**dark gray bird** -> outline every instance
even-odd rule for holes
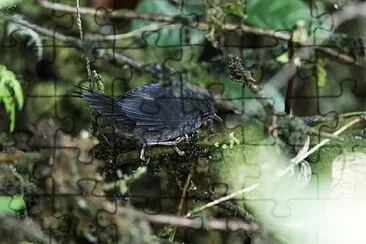
[[[203,125],[202,124],[209,120],[223,121],[215,112],[211,102],[209,93],[205,90],[200,90],[188,84],[184,85],[180,92],[173,91],[170,87],[155,83],[136,88],[115,99],[106,95],[99,93],[85,90],[82,94],[83,99],[89,103],[90,108],[99,112],[104,116],[115,120],[121,125],[126,136],[136,138],[142,146],[140,154],[140,158],[145,161],[144,152],[146,146],[159,145],[164,145],[173,146],[176,151],[180,156],[185,153],[177,148],[178,143],[188,137],[187,135]]]

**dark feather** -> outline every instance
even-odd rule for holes
[[[121,108],[121,105],[114,99],[113,98],[103,94],[95,92],[94,92],[87,91],[83,92],[82,96],[85,101],[89,103],[90,108],[91,108],[97,111],[103,115],[110,118],[117,120],[117,121],[126,120],[126,115]]]
[[[163,141],[168,141],[176,138],[181,135],[187,134],[200,127],[205,118],[205,114],[209,115],[215,112],[206,94],[202,95],[201,92],[188,86],[184,86],[182,90],[174,90],[156,83],[138,87],[120,96],[116,99],[100,93],[91,91],[83,87],[79,86],[82,98],[88,103],[91,108],[97,111],[106,117],[122,122],[117,124],[125,129],[126,135],[132,136],[139,140],[143,145],[148,142]]]
[[[144,129],[151,131],[166,129],[171,129],[178,125],[176,124],[180,118],[182,107],[181,99],[174,96],[173,92],[170,89],[162,87],[158,84],[153,84],[141,87],[140,87],[130,92],[123,97],[121,101],[122,109],[130,120],[136,121],[136,125]]]

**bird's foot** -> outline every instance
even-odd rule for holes
[[[181,156],[182,156],[186,153],[185,152],[181,150],[176,146],[175,145],[174,150]]]
[[[185,140],[187,142],[189,142],[190,138],[189,138],[188,134],[183,135],[185,136],[179,137],[174,141],[173,147],[174,145],[174,150],[181,156],[182,156],[186,153],[185,152],[179,149],[178,146],[179,143]]]
[[[149,163],[150,159],[149,157],[148,160],[145,156],[145,151],[146,145],[144,144],[141,149],[140,154],[140,159],[146,163],[147,164]]]
[[[179,143],[185,140],[188,141],[189,141],[189,137],[186,133],[184,136],[179,137],[172,141],[154,142],[150,142],[144,145],[142,149],[141,148],[140,159],[146,161],[145,157],[144,156],[144,151],[146,146],[162,145],[167,146],[173,146],[174,150],[181,156],[185,154],[185,152],[179,149],[178,146]]]
[[[179,137],[174,140],[176,141],[173,141],[173,145],[176,146],[181,142],[185,140],[187,142],[189,142],[190,138],[189,138],[188,134],[184,134],[184,136]]]

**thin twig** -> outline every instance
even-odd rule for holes
[[[79,9],[81,15],[82,14],[102,17],[103,16],[107,16],[111,18],[138,19],[155,22],[180,23],[201,30],[208,30],[210,26],[206,23],[201,21],[200,22],[194,21],[184,18],[177,18],[174,16],[159,14],[146,14],[138,13],[132,10],[126,9],[120,9],[112,11],[100,11],[94,8],[83,7]],[[323,27],[326,29],[330,28],[335,29],[344,21],[358,17],[366,17],[366,3],[352,3],[345,10],[336,12],[329,18],[325,19],[324,24],[327,28]],[[245,33],[249,33],[261,36],[271,37],[277,40],[288,41],[291,39],[291,35],[287,33],[277,31],[277,30],[264,29],[241,24],[226,23],[221,27],[225,30],[240,30]],[[363,68],[366,68],[364,64],[366,60],[357,60],[353,57],[343,53],[339,53],[338,49],[321,46],[319,42],[316,46],[312,43],[302,43],[294,41],[295,44],[299,47],[312,47],[330,56],[338,59],[348,64],[354,64]],[[76,10],[68,5],[56,3],[52,3],[46,0],[38,0],[43,7],[59,11],[76,13]],[[308,40],[313,40],[314,37],[309,37]],[[345,13],[349,14],[345,18]],[[333,19],[337,20],[333,23]]]
[[[183,211],[183,208],[185,203],[188,190],[189,187],[192,179],[195,168],[196,168],[195,165],[192,165],[189,173],[186,179],[185,185],[184,186],[182,190],[182,194],[179,205],[178,204],[177,216],[181,216]],[[169,241],[173,242],[176,232],[176,228],[173,228],[173,232],[172,230],[169,238]]]
[[[170,215],[162,214],[153,215],[144,213],[140,211],[125,207],[118,206],[116,214],[128,214],[133,217],[137,219],[144,220],[155,223],[164,224],[168,224],[183,227],[187,227],[197,229],[208,229],[226,231],[232,231],[243,230],[251,233],[255,233],[261,230],[260,229],[259,225],[255,223],[247,223],[243,221],[238,220],[222,219],[216,219],[198,218],[192,219],[181,216]],[[113,209],[113,206],[109,207]]]
[[[329,142],[331,140],[328,138],[321,141],[321,142],[312,148],[305,154],[301,157],[297,159],[294,163],[295,165],[299,163],[305,159],[310,155],[316,151],[321,147]],[[335,132],[334,131],[333,136],[337,136],[341,134],[344,131],[355,124],[361,122],[361,121],[366,119],[366,117],[362,117],[355,119],[343,126]]]
[[[50,30],[43,27],[29,22],[23,19],[17,17],[11,16],[1,16],[4,18],[8,21],[21,25],[30,29],[38,33],[58,40],[64,42],[72,42],[76,43],[79,39],[74,37],[67,36],[63,34],[56,31]]]
[[[145,32],[161,30],[162,29],[175,28],[181,25],[182,24],[175,24],[163,23],[161,24],[153,24],[145,26],[127,33],[111,35],[102,36],[96,35],[88,35],[88,39],[92,39],[95,41],[106,41],[121,40],[130,38],[135,37],[137,37]]]
[[[79,11],[80,7],[80,0],[76,0],[76,8],[77,20],[77,24],[79,31],[80,38],[83,42],[84,38],[82,28],[82,23],[81,16]],[[87,73],[89,81],[91,78],[91,72],[90,61],[87,55],[85,55],[85,58]]]
[[[237,57],[229,57],[227,60],[227,64],[231,77],[232,80],[240,82],[242,85],[247,87],[252,91],[255,96],[256,100],[260,103],[268,116],[272,115],[273,113],[273,106],[269,101],[268,97],[266,97],[264,90],[262,87],[258,86],[256,81],[252,76],[251,72],[247,69],[244,66],[244,64],[241,58]]]
[[[225,201],[227,201],[237,196],[242,194],[247,193],[255,189],[259,186],[259,184],[255,184],[248,187],[242,189],[238,191],[232,193],[226,196],[213,201],[206,204],[198,208],[193,210],[186,215],[186,217],[191,217],[195,214],[204,210],[208,208],[219,204]]]
[[[323,131],[318,130],[314,128],[310,127],[309,130],[309,134],[315,135],[319,136],[323,138],[333,139],[342,141],[343,139],[343,138],[336,135],[334,135],[330,133]]]
[[[177,215],[182,215],[183,208],[186,198],[189,186],[190,186],[191,179],[192,179],[195,168],[197,168],[193,164],[188,175],[184,186],[182,192],[182,194],[179,206],[178,207]]]
[[[296,157],[296,160],[292,162],[291,163],[288,167],[279,174],[278,173],[278,177],[282,177],[290,171],[294,166],[298,164],[304,160],[310,155],[315,152],[320,148],[329,142],[331,140],[328,138],[323,140],[305,153],[299,157]],[[366,118],[365,116],[361,116],[363,117],[360,117],[351,121],[345,125],[343,126],[332,134],[333,136],[337,136],[341,134],[344,131],[355,124],[361,122],[362,120],[366,120]]]
[[[6,20],[13,22],[26,27],[35,31],[40,34],[66,43],[73,47],[82,50],[80,39],[70,36],[68,36],[56,31],[49,30],[43,27],[34,24],[22,19],[11,17],[6,17]],[[139,63],[128,57],[123,54],[115,52],[116,51],[111,48],[107,49],[97,49],[96,51],[99,56],[103,57],[107,57],[116,61],[121,64],[127,64],[136,69],[143,71],[148,71],[148,65],[141,63]]]
[[[178,22],[174,18],[174,16],[165,15],[159,14],[160,15],[150,14],[144,14],[138,13],[133,10],[125,9],[120,9],[112,11],[102,11],[102,8],[98,9],[87,7],[81,7],[79,10],[80,14],[82,14],[100,17],[120,18],[125,19],[139,19],[147,21],[162,22]],[[70,6],[65,4],[55,3],[45,0],[38,0],[41,6],[50,9],[58,11],[73,13],[76,13],[76,9]]]

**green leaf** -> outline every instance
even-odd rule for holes
[[[289,61],[288,54],[288,52],[284,52],[284,53],[277,57],[276,60],[277,61],[283,64],[286,63],[290,62]]]
[[[24,98],[23,94],[22,89],[14,73],[6,69],[6,67],[0,64],[0,103],[3,103],[6,110],[9,116],[9,128],[10,132],[13,132],[15,127],[15,115],[16,109],[20,110],[23,106],[24,102]]]
[[[25,205],[25,200],[24,202],[23,196],[0,196],[0,214],[14,213],[17,211],[24,209]]]
[[[269,0],[242,0],[246,2],[245,9],[247,16],[246,22],[258,27],[264,28],[275,29],[290,29],[295,25],[298,20],[303,20],[307,21],[311,20],[311,13],[309,7],[301,0],[275,0],[277,1]]]
[[[325,87],[327,80],[327,71],[325,67],[327,62],[326,61],[324,58],[319,58],[316,64],[317,73],[316,74],[317,80],[317,84],[319,88],[321,88]]]
[[[7,7],[12,7],[17,3],[21,1],[22,0],[0,0],[0,9]]]
[[[187,27],[182,27],[182,25],[178,25],[170,26],[168,25],[161,28],[160,30],[151,32],[147,31],[141,37],[146,40],[147,44],[152,46],[167,47],[171,47],[180,46],[184,44],[188,45],[201,44],[204,40],[204,33],[201,31],[193,28]],[[196,13],[188,4],[184,5],[182,11],[166,0],[142,0],[139,4],[135,10],[139,13],[144,13],[161,14],[173,16],[182,16],[184,11],[184,14],[189,14]],[[138,20],[132,20],[132,31],[136,30],[148,25],[159,24],[155,22]],[[198,12],[202,10],[197,9]]]
[[[204,6],[203,1],[191,0],[186,0],[182,1],[182,7],[181,7],[183,15],[203,15],[205,10]]]
[[[21,210],[25,208],[25,202],[23,196],[12,196],[12,200],[10,201],[9,208],[13,210],[13,211],[17,211]]]

